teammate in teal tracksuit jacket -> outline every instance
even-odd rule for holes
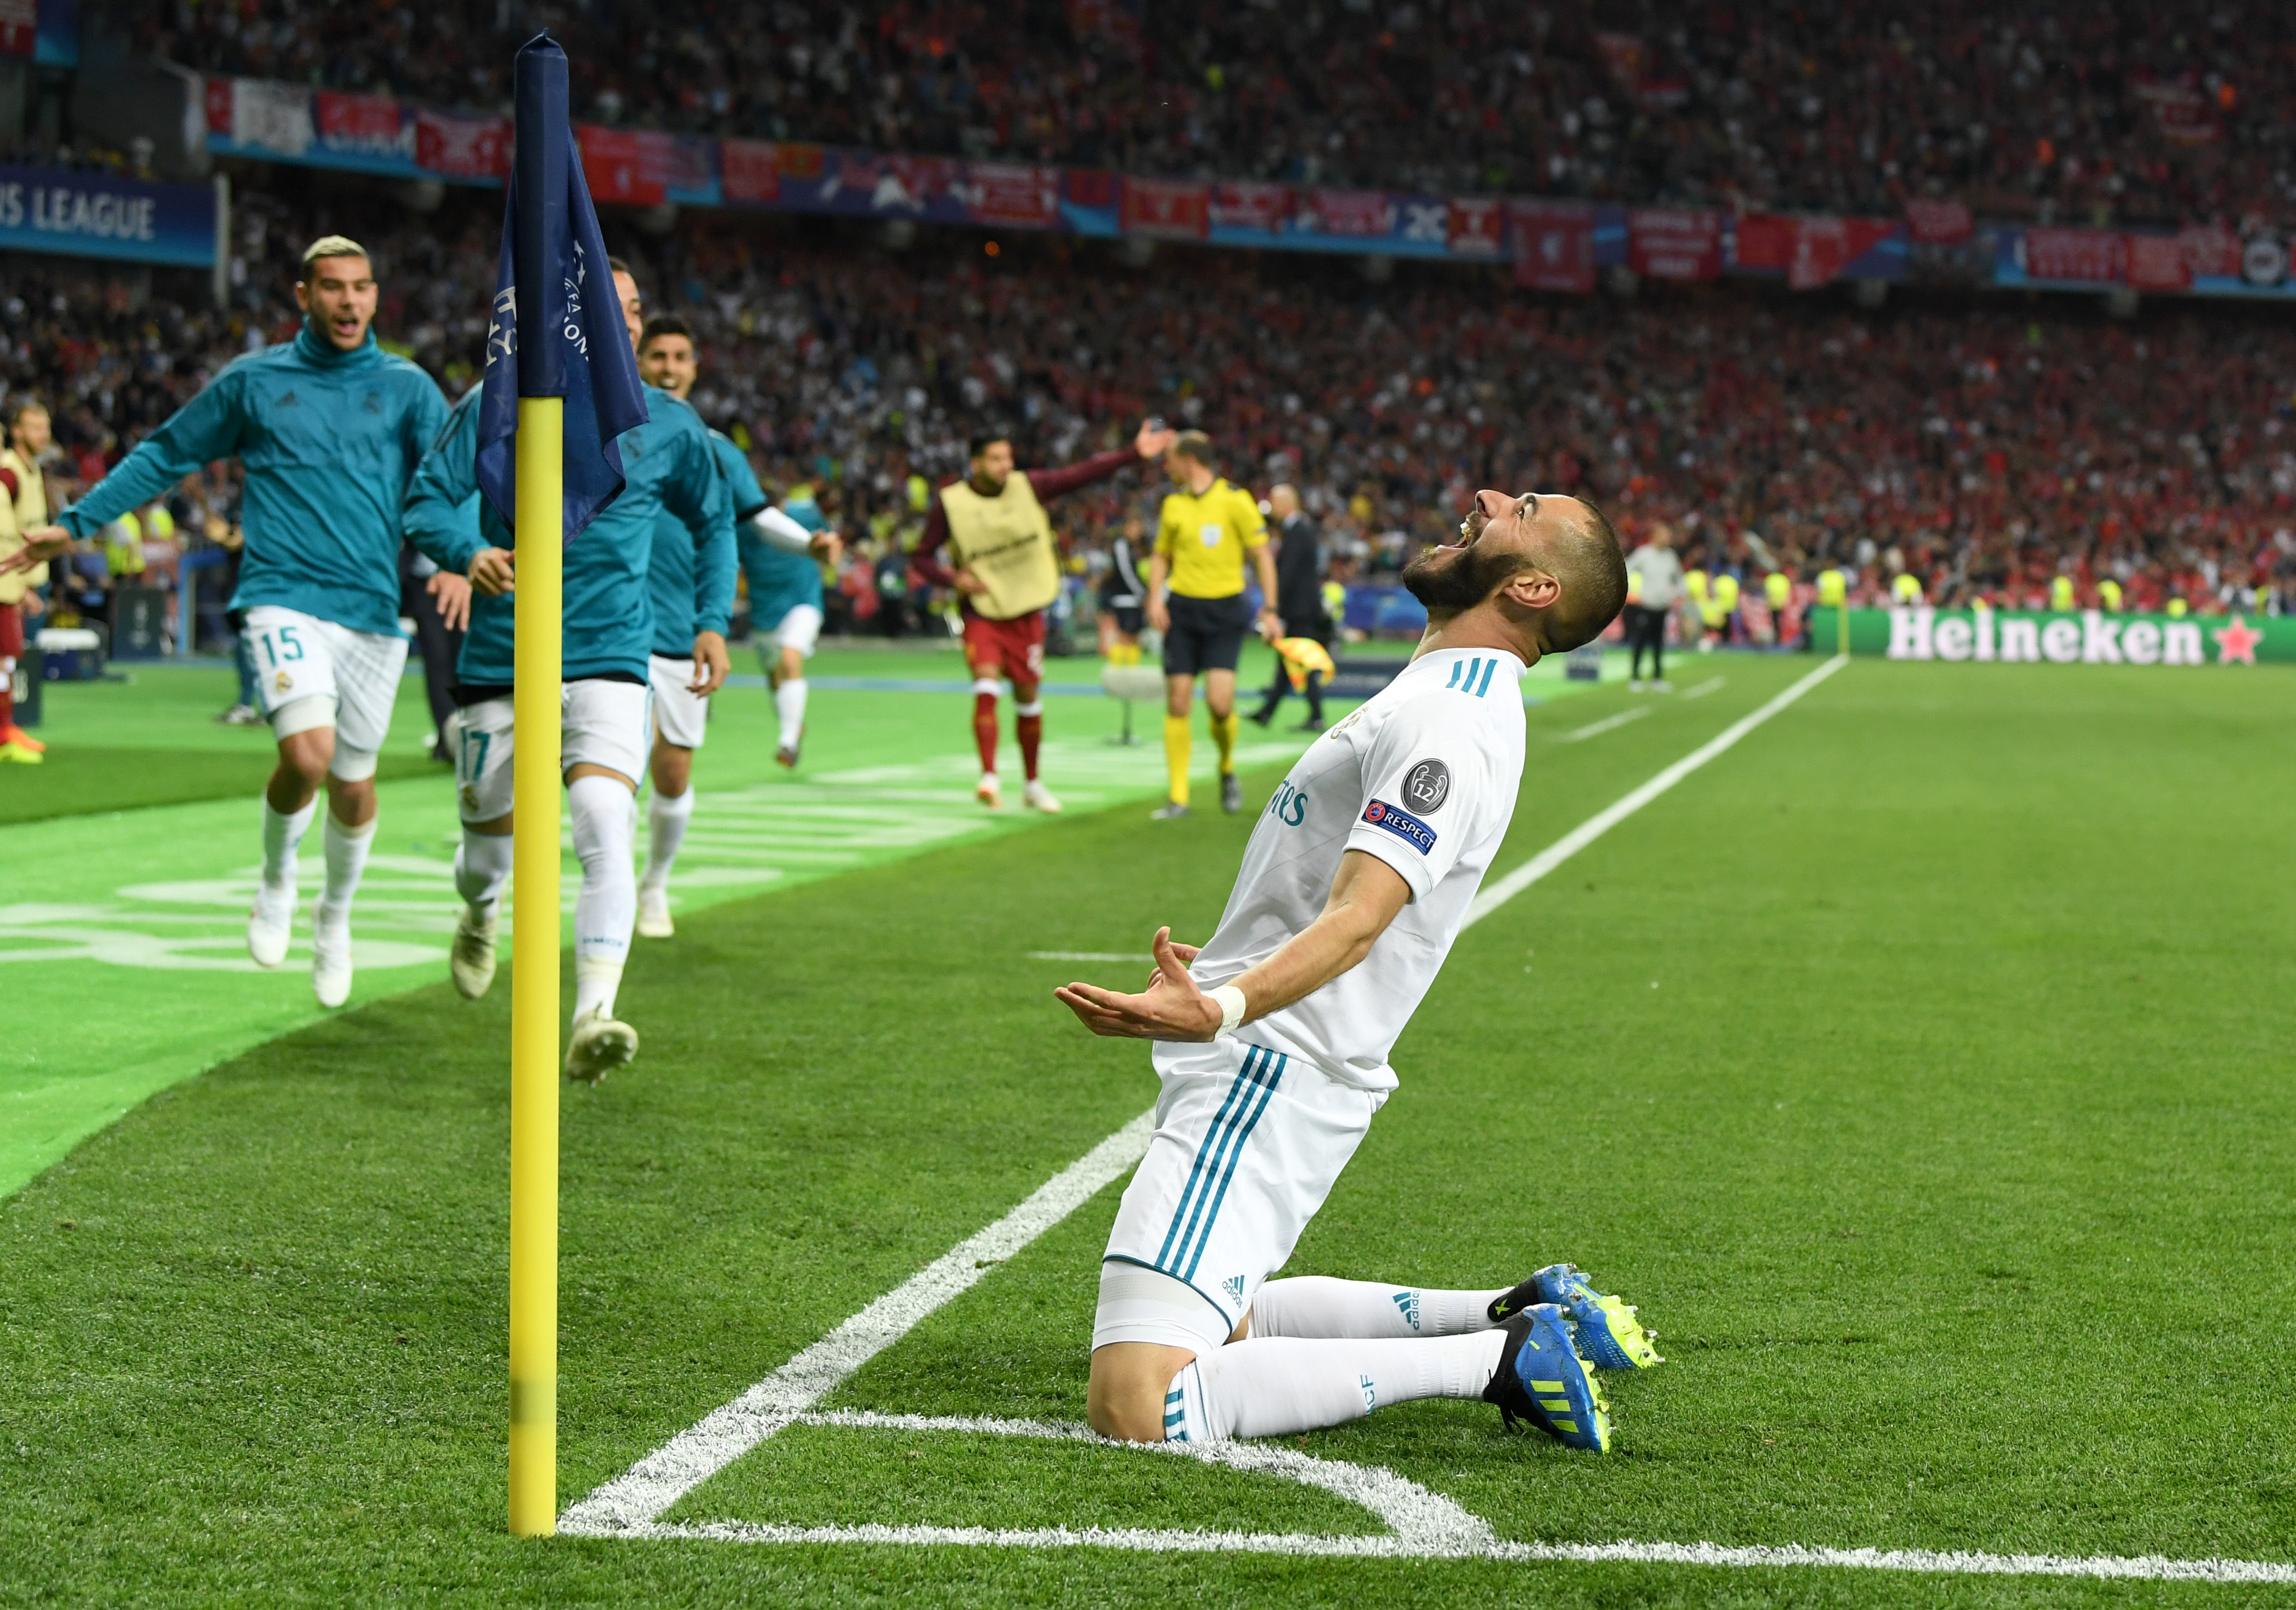
[[[402,510],[410,478],[447,418],[447,405],[422,367],[381,349],[371,331],[361,347],[343,353],[306,323],[294,340],[234,359],[213,380],[57,519],[77,539],[86,539],[119,516],[152,501],[211,461],[237,456],[246,470],[242,522],[245,543],[233,608],[283,607],[365,633],[398,635]]]
[[[664,390],[644,387],[650,420],[618,438],[627,483],[622,493],[568,545],[564,553],[562,679],[609,676],[644,683],[656,631],[648,584],[658,526],[666,514],[681,525],[691,552],[733,553],[734,501],[698,413]],[[462,576],[482,547],[513,548],[512,535],[492,506],[480,498],[475,522],[467,509],[477,488],[475,464],[479,409],[476,388],[457,407],[417,470],[405,505],[407,538],[442,568]],[[507,690],[513,682],[514,592],[496,598],[473,593],[468,633],[458,664],[458,680],[465,690]],[[731,571],[696,564],[692,625],[680,652],[691,652],[693,631],[726,632],[734,587]]]
[[[649,573],[649,589],[654,625],[652,653],[666,658],[689,658],[697,630],[726,631],[736,587],[736,534],[769,503],[743,454],[725,435],[711,429],[706,436],[728,493],[733,523],[705,542],[693,537],[681,518],[665,507],[657,521]]]

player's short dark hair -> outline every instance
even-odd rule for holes
[[[608,261],[610,274],[629,274],[635,281],[636,277],[634,271],[628,264],[619,257],[610,255]]]
[[[991,427],[977,431],[970,437],[968,445],[968,457],[978,459],[994,444],[1000,441],[1008,442],[1012,441],[1012,431],[1000,427]]]
[[[652,315],[644,324],[639,347],[641,351],[659,337],[668,336],[683,337],[692,343],[693,333],[688,323],[680,316],[673,314]]]
[[[371,255],[361,244],[342,234],[328,234],[312,242],[302,254],[297,283],[308,283],[315,263],[325,259],[356,257],[372,262]]]
[[[1188,429],[1178,433],[1173,444],[1172,452],[1210,469],[1216,465],[1217,460],[1210,436],[1201,430]]]
[[[1562,598],[1570,613],[1565,620],[1549,617],[1547,631],[1552,648],[1560,650],[1572,650],[1597,637],[1622,610],[1628,598],[1628,584],[1621,545],[1611,524],[1593,502],[1578,499],[1588,518],[1576,524],[1548,550],[1562,585]]]

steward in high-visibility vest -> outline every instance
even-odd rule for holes
[[[1898,604],[1909,606],[1922,602],[1923,590],[1919,580],[1911,571],[1900,572],[1891,584],[1892,596]]]
[[[1845,608],[1847,601],[1848,576],[1840,568],[1833,568],[1822,572],[1817,578],[1817,601],[1823,607],[1837,609]]]
[[[2109,576],[2098,581],[2097,590],[2101,606],[2105,612],[2116,614],[2120,613],[2123,603],[2123,589],[2117,581]]]
[[[1782,614],[1791,604],[1792,584],[1789,576],[1782,571],[1771,571],[1764,578],[1764,593],[1766,601],[1774,614]]]
[[[2049,608],[2055,611],[2070,611],[2075,606],[2075,592],[2073,581],[2070,576],[2060,574],[2052,579],[2049,588]]]

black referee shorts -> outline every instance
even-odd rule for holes
[[[1252,614],[1246,596],[1241,593],[1226,598],[1202,599],[1173,593],[1167,596],[1169,622],[1162,650],[1162,668],[1167,675],[1196,675],[1210,670],[1236,670],[1243,635],[1251,624]]]

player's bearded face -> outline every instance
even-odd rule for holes
[[[1521,558],[1497,535],[1485,540],[1491,519],[1480,503],[1462,523],[1460,543],[1429,549],[1406,567],[1401,576],[1406,588],[1432,613],[1454,614],[1481,603],[1522,567]]]

